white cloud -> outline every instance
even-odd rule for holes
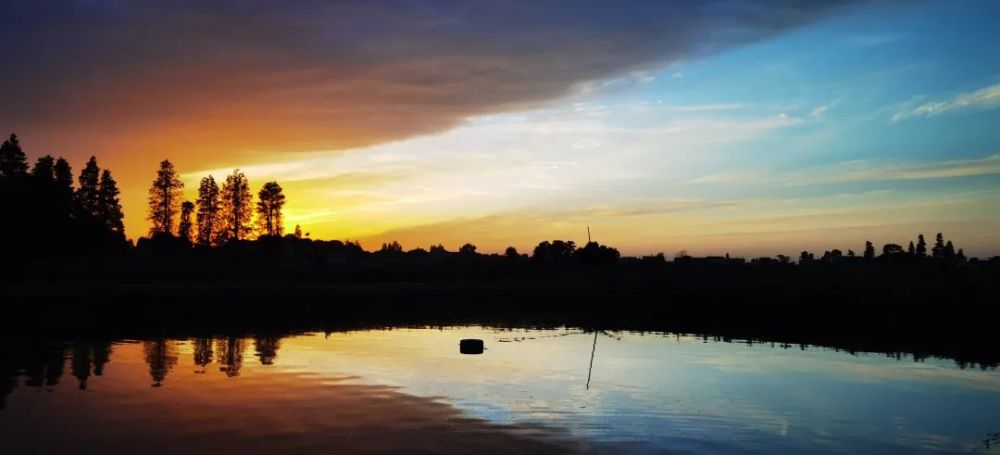
[[[988,109],[1000,106],[1000,82],[972,92],[967,92],[959,94],[950,99],[929,102],[897,112],[891,118],[892,123],[914,117],[932,117],[952,111],[977,108],[982,109]]]

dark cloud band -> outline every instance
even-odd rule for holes
[[[448,128],[470,115],[521,108],[564,95],[576,84],[656,67],[764,38],[827,15],[842,2],[734,1],[385,1],[333,2],[221,1],[213,2],[113,1],[15,1],[4,6],[6,21],[0,29],[0,53],[5,63],[0,75],[0,126],[42,134],[64,132],[86,137],[89,132],[143,130],[190,131],[191,142],[225,141],[229,144],[290,149],[352,146],[402,138]]]

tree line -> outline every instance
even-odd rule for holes
[[[4,240],[4,251],[10,254],[28,253],[41,256],[90,252],[114,252],[126,247],[120,191],[111,171],[99,167],[96,157],[92,155],[78,175],[76,189],[71,167],[65,157],[40,156],[29,169],[27,158],[16,135],[12,133],[0,146],[0,213],[4,214],[5,221],[0,224],[0,235]]]
[[[0,210],[5,216],[0,228],[4,254],[26,254],[41,257],[88,253],[111,254],[130,249],[131,245],[125,238],[120,191],[111,171],[99,167],[96,157],[91,156],[76,178],[76,186],[69,162],[62,157],[40,156],[31,167],[17,136],[13,133],[0,146]],[[181,251],[193,245],[214,248],[249,239],[266,240],[272,244],[285,242],[283,209],[287,201],[282,188],[275,180],[264,183],[254,198],[247,176],[237,168],[219,185],[212,174],[201,178],[195,201],[184,200],[184,184],[170,160],[162,160],[148,191],[147,219],[150,223],[148,238],[139,240],[139,250]],[[943,264],[959,264],[967,262],[964,251],[938,233],[931,247],[921,234],[905,248],[895,243],[883,245],[880,256],[870,240],[859,255],[850,249],[845,253],[838,249],[826,251],[819,258],[805,250],[798,257],[798,264],[861,262],[873,260],[898,263],[916,263],[933,260]],[[412,258],[456,256],[462,258],[483,257],[472,244],[465,244],[455,253],[447,252],[442,245],[405,251],[397,242],[389,242],[373,253],[366,253],[357,242],[315,242],[303,238],[301,228],[295,225],[294,234],[287,238],[303,240],[293,250],[305,250],[310,262],[321,256],[344,256],[356,261],[369,255],[378,260],[408,257]],[[573,241],[554,240],[538,243],[530,256],[510,247],[501,255],[512,261],[530,258],[534,263],[552,264],[613,265],[624,261],[617,249],[593,241],[580,248]],[[738,263],[744,260],[716,257],[695,259],[682,252],[675,257],[680,262]],[[749,262],[757,264],[797,262],[791,257],[777,254],[777,258],[755,258]],[[630,259],[649,263],[666,261],[662,254]],[[257,249],[264,250],[277,245],[260,244]]]
[[[258,192],[255,205],[247,177],[238,168],[228,175],[220,188],[213,175],[206,176],[200,180],[197,197],[194,202],[183,199],[183,184],[170,160],[162,160],[148,192],[148,218],[150,225],[149,238],[177,237],[187,242],[204,246],[217,246],[254,237],[281,237],[284,233],[282,209],[287,201],[282,188],[276,181],[266,182]],[[301,229],[296,225],[296,235],[301,236]]]
[[[877,255],[875,247],[871,241],[866,241],[862,254],[859,259],[870,260],[879,259],[885,261],[920,261],[931,259],[947,263],[963,263],[968,260],[962,248],[956,249],[951,240],[945,240],[942,233],[936,233],[935,243],[928,254],[927,244],[923,234],[918,234],[916,242],[910,241],[907,249],[895,243],[889,243],[882,246],[881,255]],[[837,262],[859,257],[853,250],[849,249],[846,254],[837,248],[826,252],[817,260],[815,255],[807,251],[800,252],[799,263],[803,264],[817,261],[826,262]],[[779,259],[783,258],[779,254]]]

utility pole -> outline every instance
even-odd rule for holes
[[[589,224],[587,227],[588,240],[588,244],[591,243],[591,234]]]

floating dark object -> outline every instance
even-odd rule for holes
[[[461,339],[460,342],[460,354],[482,354],[484,350],[484,345],[483,340],[479,339]]]

